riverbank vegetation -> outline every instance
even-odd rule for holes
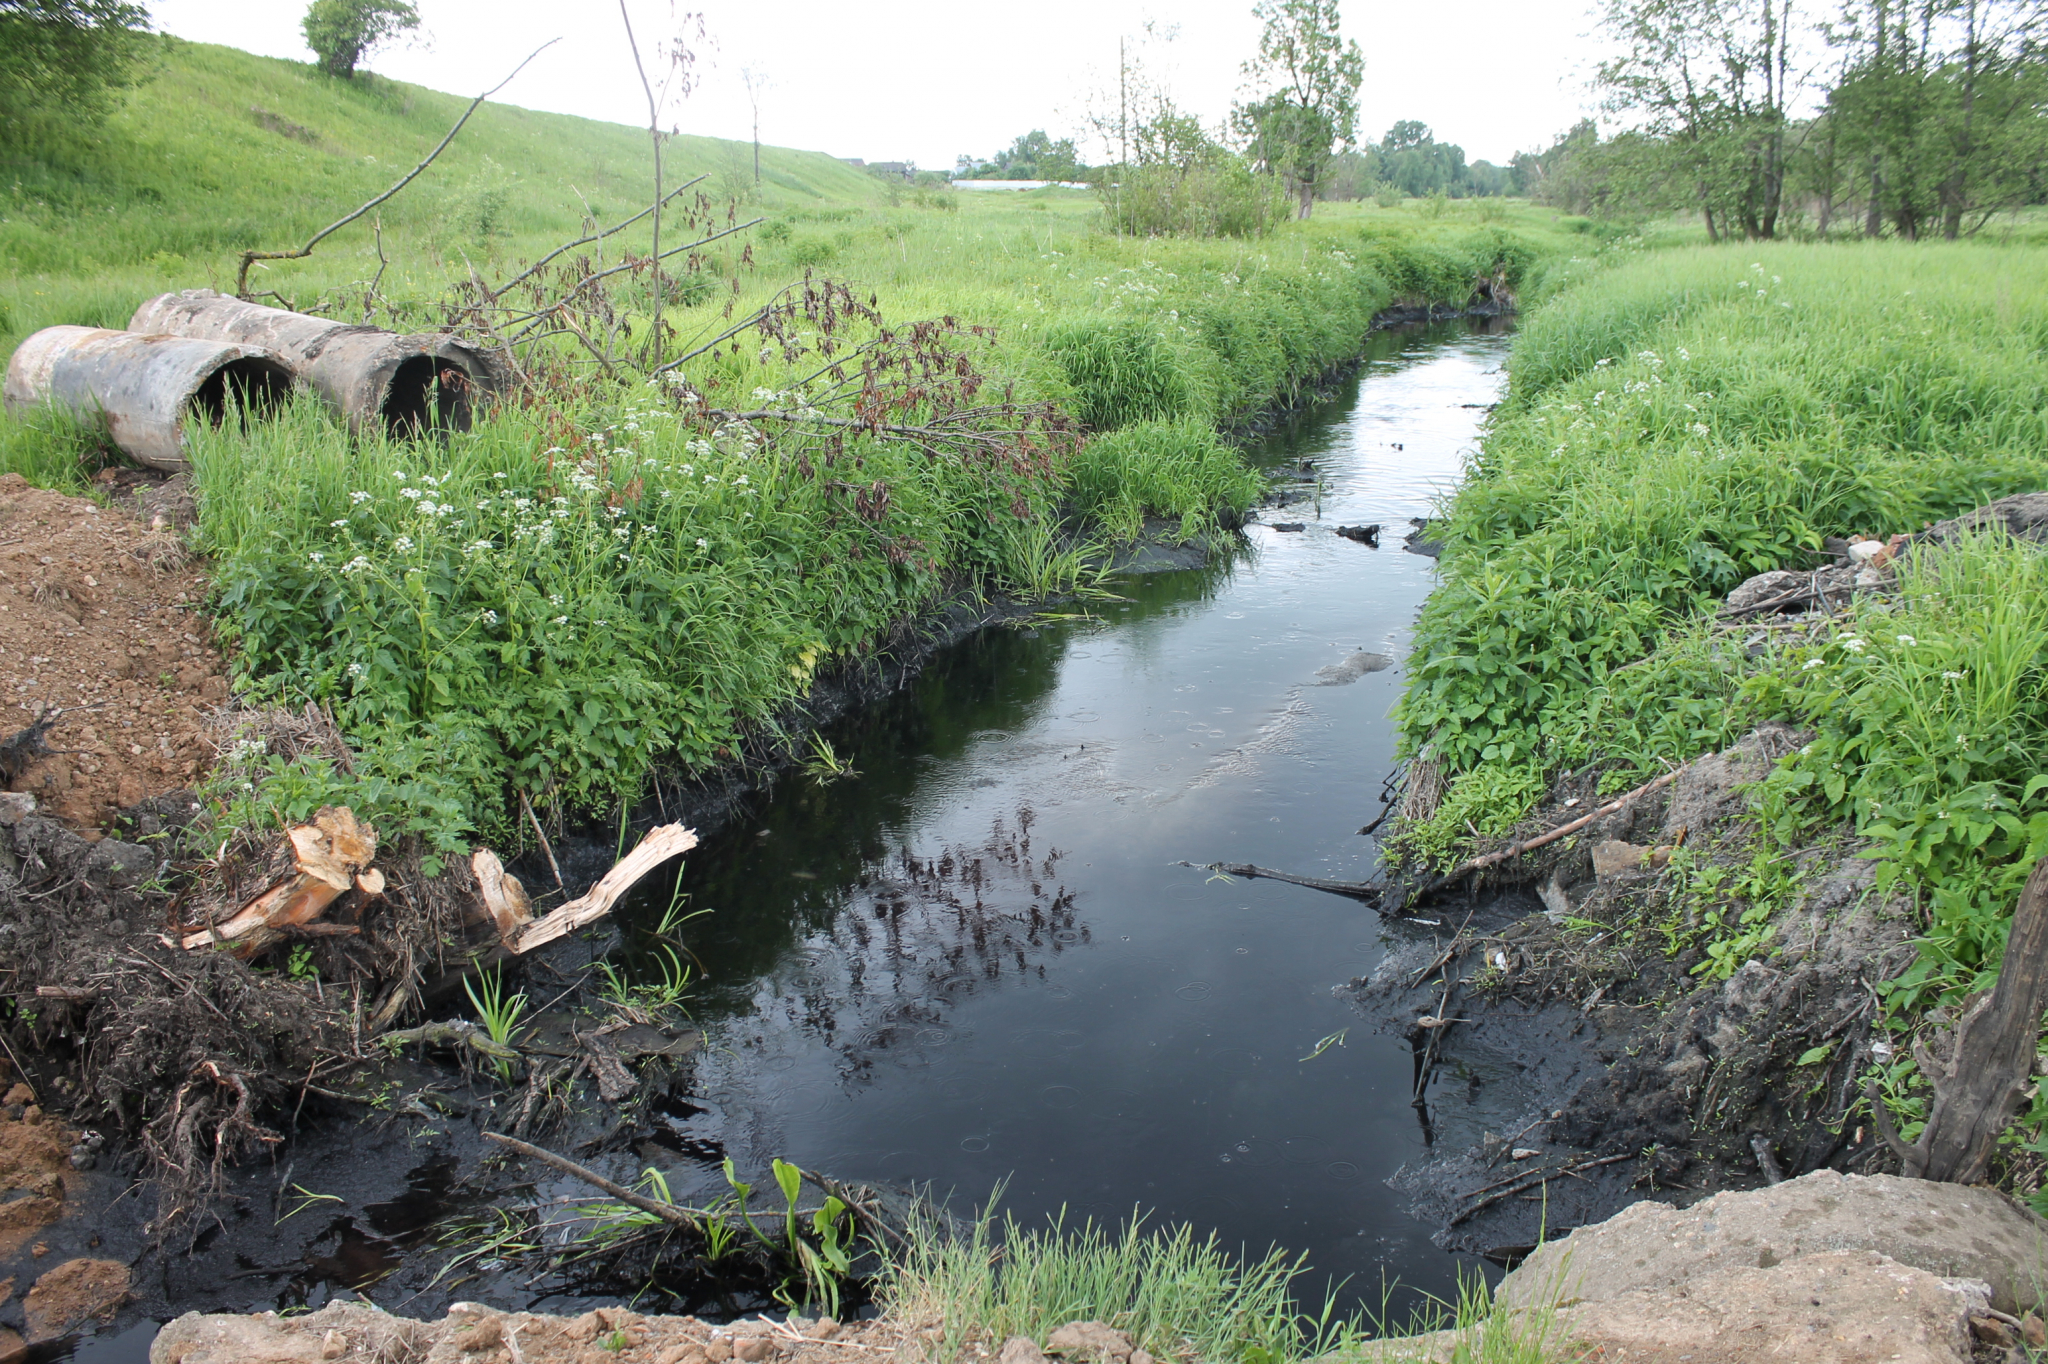
[[[1755,795],[1755,868],[1733,909],[1705,927],[1717,976],[1774,950],[1768,921],[1798,880],[1788,850],[1847,834],[1878,864],[1878,888],[1907,894],[1921,930],[1919,964],[1884,986],[1893,1026],[1908,1033],[1994,979],[2018,887],[2048,847],[2048,783],[2040,775],[2048,649],[2040,551],[1990,532],[1942,550],[1901,549],[1897,591],[1868,597],[1815,631],[1786,633],[1717,618],[1720,598],[1752,574],[1829,563],[1822,540],[1858,534],[1886,539],[2048,482],[2048,379],[2039,362],[2048,298],[2026,251],[1884,245],[1676,250],[1636,257],[1565,287],[1526,321],[1513,357],[1510,393],[1466,482],[1448,507],[1442,585],[1425,610],[1400,718],[1407,752],[1449,780],[1443,805],[1405,835],[1410,850],[1455,861],[1453,848],[1506,835],[1560,779],[1599,770],[1601,794],[1618,793],[1775,719],[1809,730],[1813,740],[1777,766]],[[1925,1116],[1903,1040],[1883,1077],[1908,1121]]]
[[[721,240],[665,281],[670,355],[729,330],[725,343],[649,386],[637,376],[655,299],[645,270],[614,281],[585,320],[602,327],[603,366],[567,335],[519,352],[541,385],[475,430],[432,446],[357,441],[313,407],[193,443],[200,544],[215,559],[218,616],[250,701],[327,705],[364,756],[353,775],[309,770],[274,788],[351,804],[378,824],[450,851],[475,836],[517,842],[519,796],[561,816],[600,815],[640,799],[656,767],[681,777],[805,742],[782,718],[819,678],[863,663],[890,634],[953,595],[1056,589],[1079,565],[1074,535],[1132,536],[1152,517],[1191,538],[1242,512],[1260,485],[1216,434],[1298,400],[1354,354],[1377,313],[1395,304],[1465,303],[1478,287],[1513,289],[1544,259],[1593,245],[1529,209],[1343,207],[1259,241],[1118,238],[1092,195],[1064,191],[926,206],[826,158],[769,153],[759,228]],[[84,153],[74,196],[110,195],[104,222],[45,203],[1,229],[0,248],[25,267],[4,293],[9,338],[58,321],[122,326],[138,301],[165,288],[230,284],[237,248],[291,241],[440,136],[453,100],[382,82],[337,84],[297,65],[172,43],[161,75],[122,117],[148,122],[146,101],[179,99],[199,111],[188,140],[152,148],[169,164],[234,189],[202,241],[190,193],[149,214],[141,152]],[[605,217],[625,216],[641,174],[618,128],[485,106],[455,148],[383,222],[333,239],[306,261],[272,262],[263,283],[296,302],[411,330],[474,313],[469,278],[504,279],[578,231],[570,165],[577,155],[614,166]],[[35,418],[6,426],[10,468],[83,486],[92,435]],[[251,178],[230,172],[213,137],[301,171],[301,191],[261,218]],[[945,441],[835,426],[864,402],[907,428],[955,424]],[[279,120],[324,130],[308,144],[246,115],[252,87]],[[610,255],[647,248],[643,223],[600,244]],[[473,189],[506,168],[485,224]],[[715,167],[719,152],[681,146],[675,160]],[[832,348],[868,378],[834,379]],[[241,802],[234,818],[268,821],[273,813]]]

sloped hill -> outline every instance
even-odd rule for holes
[[[305,64],[165,37],[154,74],[100,132],[69,147],[0,159],[0,273],[18,276],[89,276],[144,267],[190,284],[195,270],[218,280],[239,249],[290,247],[384,188],[435,146],[470,98],[370,76],[338,81]],[[652,174],[645,130],[491,102],[478,111],[451,149],[381,213],[388,253],[394,261],[449,263],[575,235],[586,202],[602,222],[626,216],[651,198]],[[875,201],[882,189],[875,179],[824,154],[763,146],[759,202],[768,208]],[[704,172],[714,198],[755,198],[750,144],[684,135],[668,144],[669,178]],[[376,259],[368,222],[331,249]],[[15,313],[34,313],[33,288],[14,294]],[[0,330],[18,335],[32,317],[0,318]]]

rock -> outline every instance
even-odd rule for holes
[[[1879,1360],[1907,1364],[1967,1364],[1973,1356],[1968,1323],[1972,1311],[1982,1311],[1984,1284],[1944,1279],[1868,1251],[1834,1251],[1796,1258],[1770,1269],[1727,1268],[1670,1288],[1644,1289],[1559,1312],[1559,1326],[1593,1358],[1733,1360],[1799,1360],[1803,1364],[1861,1364]]]
[[[1975,1339],[1989,1345],[2000,1348],[2010,1348],[2018,1343],[2018,1336],[2010,1326],[1999,1318],[1986,1315],[1973,1315],[1969,1321],[1970,1330]]]
[[[1874,1252],[1936,1276],[1982,1281],[1990,1287],[1990,1305],[2010,1315],[2041,1308],[2048,1286],[2037,1269],[2048,1257],[2048,1223],[1990,1190],[1883,1175],[1849,1176],[1824,1169],[1765,1189],[1718,1194],[1681,1211],[1659,1203],[1640,1201],[1603,1223],[1580,1228],[1539,1248],[1501,1283],[1497,1300],[1524,1307],[1562,1286],[1565,1301],[1601,1301],[1639,1290],[1668,1290],[1725,1269],[1770,1267],[1803,1256],[1836,1251]]]
[[[1393,659],[1387,655],[1366,651],[1356,651],[1339,662],[1317,669],[1315,675],[1320,680],[1314,685],[1323,686],[1348,685],[1362,676],[1384,670],[1393,665]]]
[[[1836,1251],[1794,1258],[1768,1269],[1744,1267],[1722,1269],[1675,1285],[1636,1289],[1609,1299],[1563,1307],[1548,1321],[1527,1318],[1504,1333],[1498,1316],[1474,1328],[1369,1344],[1345,1356],[1346,1364],[1445,1364],[1492,1355],[1508,1339],[1516,1341],[1515,1357],[1627,1361],[1649,1364],[1759,1364],[1781,1360],[1812,1364],[1970,1364],[1970,1317],[1983,1311],[1985,1284],[1945,1279],[1872,1252]]]
[[[1954,519],[1940,522],[1929,528],[1920,539],[1938,545],[1955,538],[1966,531],[2001,524],[2014,536],[2039,543],[2048,543],[2048,492],[2032,492],[2000,499]]]
[[[25,792],[0,792],[0,826],[12,826],[23,818],[36,813],[37,803],[33,794]]]
[[[370,1305],[352,1301],[333,1301],[315,1313],[283,1318],[273,1312],[246,1316],[188,1313],[163,1326],[150,1346],[149,1364],[321,1364],[338,1359],[373,1361],[421,1358],[436,1335],[436,1327],[388,1314]]]
[[[1591,851],[1594,874],[1598,880],[1608,880],[1620,875],[1636,872],[1644,868],[1651,852],[1650,848],[1615,839],[1607,839],[1595,844]]]
[[[1046,1357],[1033,1341],[1024,1336],[1013,1336],[1005,1341],[997,1357],[997,1364],[1044,1364]]]
[[[1746,813],[1747,795],[1744,788],[1766,777],[1777,760],[1795,751],[1811,739],[1813,733],[1772,722],[1758,727],[1728,749],[1696,759],[1672,782],[1662,828],[1667,840],[1682,836],[1694,844],[1705,844],[1714,830]]]
[[[1379,543],[1380,524],[1353,526],[1338,525],[1335,532],[1338,536],[1377,548]]]
[[[1305,523],[1299,522],[1275,523],[1269,528],[1277,532],[1301,532],[1305,530]]]
[[[87,1322],[110,1320],[129,1295],[129,1268],[115,1260],[80,1258],[62,1262],[41,1275],[22,1302],[30,1341],[52,1340]]]
[[[1800,588],[1807,583],[1809,575],[1782,570],[1772,570],[1747,579],[1730,592],[1725,600],[1725,608],[1730,611],[1746,610]]]
[[[1126,1364],[1132,1356],[1135,1346],[1130,1337],[1100,1321],[1077,1321],[1058,1328],[1048,1337],[1047,1351],[1069,1359]]]

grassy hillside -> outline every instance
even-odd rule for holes
[[[248,247],[290,247],[387,186],[437,144],[470,99],[371,76],[338,81],[305,64],[164,37],[154,74],[90,142],[0,164],[0,273],[11,277],[0,296],[0,332],[11,338],[54,321],[124,322],[133,295],[169,285],[231,284],[233,253]],[[428,172],[382,210],[387,255],[416,275],[503,252],[511,243],[576,236],[585,200],[601,221],[614,221],[649,201],[653,180],[645,130],[489,102]],[[760,201],[769,210],[824,202],[860,204],[880,199],[881,182],[823,153],[763,147]],[[670,144],[670,179],[707,173],[709,190],[753,194],[750,145],[685,135]],[[109,287],[99,316],[50,315],[50,277],[100,277]],[[351,278],[374,271],[374,244],[367,224],[324,248]],[[332,269],[307,277],[324,284]]]
[[[1523,204],[1335,205],[1257,241],[1116,238],[1085,192],[977,195],[897,190],[822,155],[764,149],[763,226],[710,249],[701,274],[671,282],[667,315],[688,345],[812,273],[831,276],[892,325],[949,316],[944,373],[985,372],[984,394],[1053,402],[1100,438],[1069,461],[1060,442],[939,460],[916,443],[811,429],[805,421],[707,422],[642,386],[559,374],[535,408],[510,411],[442,447],[395,449],[351,440],[319,410],[194,442],[203,546],[215,556],[218,622],[252,691],[329,702],[381,787],[320,792],[447,847],[477,829],[514,839],[512,789],[562,811],[608,810],[637,797],[657,763],[697,771],[730,760],[823,670],[860,657],[898,622],[963,587],[1035,596],[1074,582],[1070,515],[1091,534],[1130,535],[1145,515],[1173,516],[1193,535],[1256,496],[1257,482],[1214,432],[1301,391],[1358,350],[1376,312],[1397,301],[1465,301],[1480,277],[1520,281],[1600,247],[1578,224]],[[0,223],[0,346],[55,322],[122,326],[141,299],[168,288],[231,287],[238,248],[290,246],[388,184],[445,133],[464,100],[383,81],[336,82],[296,64],[171,42],[157,75],[89,148],[6,170],[17,200]],[[498,280],[577,233],[584,197],[602,222],[629,215],[652,195],[643,143],[632,129],[490,105],[437,165],[385,209],[379,322],[433,326],[449,288],[476,271]],[[723,408],[840,406],[804,358],[750,335],[692,363],[680,378]],[[356,320],[379,256],[368,221],[331,237],[309,261],[277,262],[251,284]],[[0,421],[0,466],[76,487],[94,446],[41,419]],[[618,276],[599,320],[625,357],[649,330],[652,279]],[[675,161],[750,194],[735,145],[681,139]],[[607,243],[608,260],[649,248],[644,223]],[[850,460],[869,501],[853,505],[835,465]],[[884,337],[867,316],[839,344]],[[555,360],[577,358],[576,341],[557,334]]]

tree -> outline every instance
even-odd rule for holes
[[[753,168],[753,180],[757,187],[761,181],[759,125],[760,98],[772,83],[771,77],[748,66],[742,69],[742,79],[748,94],[752,114]]]
[[[117,0],[0,0],[0,144],[26,145],[58,131],[96,123],[111,110],[117,92],[133,84],[142,68],[148,13],[144,5]]]
[[[1609,0],[1600,24],[1622,54],[1598,65],[1596,78],[1608,112],[1640,119],[1642,130],[1659,138],[1669,154],[1669,177],[1688,184],[1713,241],[1737,232],[1748,238],[1775,238],[1783,200],[1792,35],[1789,0]]]
[[[351,79],[358,65],[372,50],[404,32],[416,30],[421,22],[416,6],[408,0],[313,0],[301,24],[305,39],[328,75]]]
[[[1256,164],[1286,181],[1298,197],[1298,218],[1309,218],[1317,186],[1338,147],[1348,148],[1355,142],[1358,96],[1365,61],[1356,42],[1341,38],[1337,0],[1258,0],[1253,12],[1264,24],[1257,56],[1243,65],[1247,85],[1266,92],[1234,108],[1232,126]]]
[[[1030,180],[1067,181],[1075,179],[1080,171],[1079,153],[1072,139],[1053,140],[1043,129],[1035,129],[1015,139],[1011,146],[985,161],[969,156],[959,157],[954,179]]]

